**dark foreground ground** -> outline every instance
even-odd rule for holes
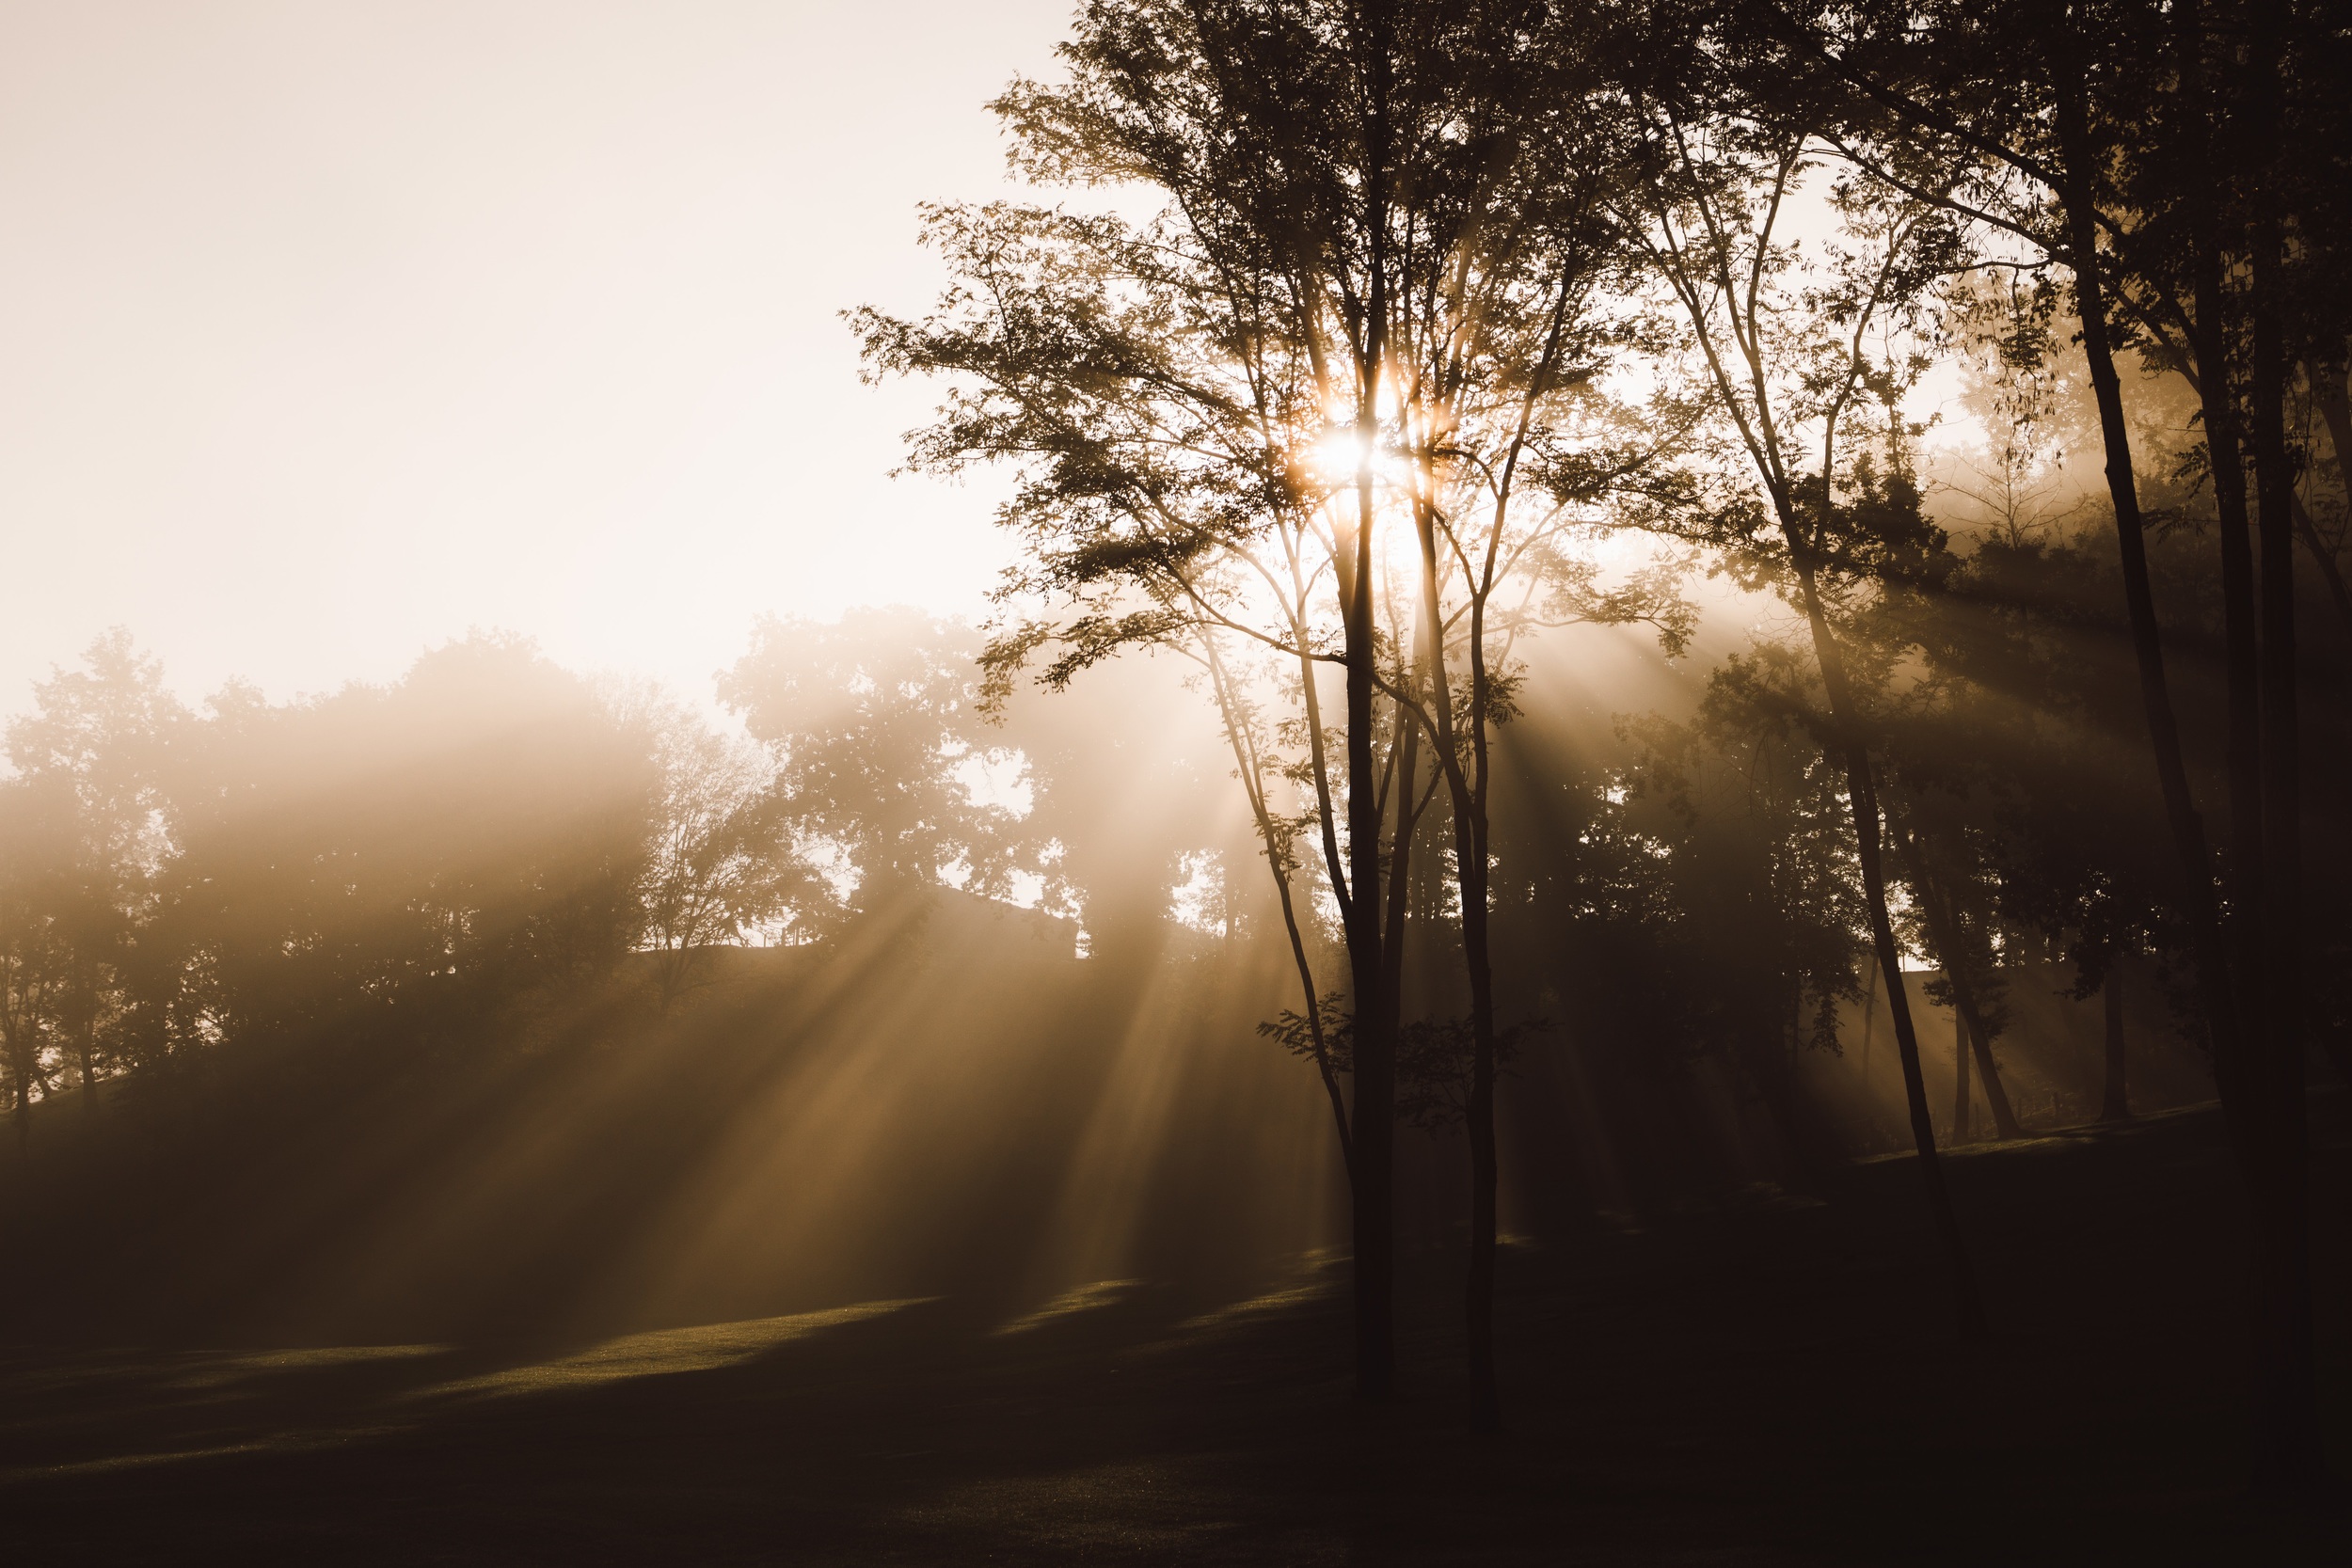
[[[2248,1563],[2352,1562],[2343,1497],[2298,1513],[2258,1509],[2242,1496],[2235,1196],[2211,1112],[2188,1112],[2117,1132],[2049,1139],[1955,1159],[1956,1189],[1997,1323],[1993,1343],[1963,1354],[1949,1343],[1941,1275],[1921,1245],[1915,1169],[1905,1160],[1861,1166],[1817,1200],[1780,1196],[1508,1256],[1503,1336],[1510,1432],[1482,1442],[1460,1433],[1448,1260],[1416,1262],[1402,1398],[1375,1411],[1348,1401],[1341,1274],[1327,1264],[1260,1301],[1218,1307],[1148,1283],[1104,1283],[1011,1330],[943,1300],[659,1333],[595,1345],[54,1354],[16,1346],[0,1368],[0,1561],[27,1562],[605,1563]],[[2345,1357],[2352,1118],[2338,1096],[2316,1106],[2324,1394],[2337,1474],[2352,1450]]]

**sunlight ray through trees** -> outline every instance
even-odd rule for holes
[[[902,1380],[1226,1354],[1293,1402],[1360,1545],[1380,1496],[1446,1465],[1470,1544],[1567,1414],[1615,1399],[1616,1355],[1697,1313],[1717,1328],[1675,1352],[1693,1429],[1766,1363],[1836,1368],[1835,1444],[1802,1400],[1739,1441],[1823,1456],[1888,1412],[1958,1421],[1996,1385],[2014,1425],[2152,1408],[2166,1392],[2139,1329],[2193,1321],[2200,1377],[2243,1361],[2243,1470],[2272,1524],[2323,1495],[2344,1356],[2342,1240],[2324,1224],[2352,1056],[2352,641],[2345,28],[2298,1],[1089,0],[1054,61],[992,102],[1012,186],[916,214],[940,291],[928,309],[845,310],[864,374],[936,399],[903,444],[907,472],[983,481],[1010,559],[977,627],[909,605],[756,620],[707,694],[564,669],[523,635],[479,631],[426,648],[398,678],[277,702],[237,682],[192,705],[122,627],[37,685],[8,728],[0,802],[0,1068],[12,1139],[0,1169],[0,1340],[305,1344],[391,1408],[524,1407],[783,1386],[834,1353]],[[1654,1492],[1665,1450],[1612,1460]],[[217,1451],[294,1452],[283,1432]]]

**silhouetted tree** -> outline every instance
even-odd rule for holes
[[[773,935],[806,942],[837,903],[831,889],[788,839],[780,840],[770,825],[769,794],[774,769],[771,756],[750,740],[725,735],[677,704],[657,698],[640,705],[630,720],[648,733],[660,779],[654,830],[638,894],[644,911],[644,945],[656,956],[660,1004],[663,1011],[702,983],[713,948]]]
[[[156,874],[165,852],[160,785],[167,743],[184,716],[179,703],[162,686],[160,663],[135,650],[127,631],[117,627],[91,643],[82,670],[57,671],[35,688],[36,709],[8,725],[8,753],[25,789],[29,837],[46,847],[31,855],[22,917],[41,932],[26,939],[44,951],[38,1012],[76,1069],[86,1112],[96,1113],[101,1078],[129,1059],[134,994],[127,982],[137,930],[149,914]]]
[[[916,438],[915,461],[938,468],[1002,461],[1022,474],[1002,518],[1030,544],[1013,594],[1076,602],[1074,616],[1017,626],[999,645],[1000,669],[1052,644],[1054,682],[1118,650],[1217,626],[1297,659],[1325,865],[1349,954],[1356,1035],[1350,1125],[1359,1389],[1382,1396],[1392,1379],[1392,1168],[1399,887],[1415,822],[1417,727],[1383,722],[1385,560],[1375,460],[1393,440],[1393,331],[1417,304],[1406,271],[1446,254],[1445,214],[1399,202],[1404,169],[1450,160],[1455,108],[1399,61],[1437,58],[1437,43],[1474,25],[1425,8],[1337,6],[1197,8],[1150,1],[1090,8],[1062,52],[1070,75],[1059,87],[1022,81],[998,102],[1019,169],[1039,184],[1070,188],[1117,184],[1151,192],[1163,207],[1147,221],[1009,204],[933,211],[928,233],[960,280],[937,314],[920,325],[861,314],[868,360],[883,371],[961,377],[938,424]],[[1317,676],[1322,663],[1340,667],[1342,767],[1330,768]]]
[[[1811,275],[1801,272],[1785,227],[1821,150],[1804,102],[1774,102],[1718,52],[1668,31],[1632,62],[1623,79],[1625,155],[1642,170],[1625,197],[1625,220],[1684,320],[1692,377],[1708,397],[1724,447],[1717,480],[1730,488],[1714,514],[1716,536],[1748,555],[1756,579],[1781,583],[1807,626],[1823,703],[1817,733],[1844,768],[1866,903],[1899,1051],[1931,1218],[1948,1254],[1961,1334],[1981,1335],[1985,1312],[1941,1172],[1887,897],[1878,773],[1837,615],[1842,602],[1905,568],[1931,542],[1907,472],[1897,400],[1926,367],[1932,285],[1964,261],[1960,228],[1936,203],[1839,182],[1829,194],[1844,245],[1826,247]],[[1753,477],[1732,478],[1741,458]]]
[[[1025,835],[1012,799],[1028,787],[1025,757],[995,743],[981,709],[977,638],[916,610],[850,610],[836,624],[767,618],[755,627],[752,648],[719,682],[719,695],[771,753],[772,771],[761,800],[743,809],[739,831],[765,841],[761,854],[777,866],[801,860],[819,874],[838,875],[850,908],[864,912],[889,911],[945,884],[992,897],[1012,895],[1028,877],[1028,894],[1057,904],[1057,846]]]

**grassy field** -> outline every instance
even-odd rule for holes
[[[1007,1323],[948,1299],[865,1303],[795,1317],[676,1328],[596,1343],[92,1352],[11,1347],[0,1374],[0,1556],[11,1562],[606,1563],[2346,1563],[2352,1543],[2343,1498],[2282,1513],[2243,1497],[2236,1198],[2212,1111],[2187,1111],[2134,1126],[1959,1154],[1954,1184],[1996,1321],[1990,1345],[1955,1350],[1908,1160],[1868,1163],[1812,1197],[1768,1193],[1631,1230],[1508,1249],[1503,1332],[1508,1433],[1478,1441],[1460,1431],[1452,1259],[1411,1260],[1402,1397],[1379,1409],[1348,1399],[1343,1263],[1311,1259],[1260,1300],[1216,1303],[1153,1281],[1104,1281]],[[2339,1473],[2347,1455],[2347,1221],[2352,1221],[2352,1117],[2334,1095],[2315,1102],[2324,1394]]]

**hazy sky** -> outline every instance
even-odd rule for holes
[[[919,308],[936,277],[914,242],[914,202],[998,190],[1002,150],[982,103],[1017,71],[1045,71],[1073,0],[0,0],[0,713],[24,707],[28,683],[119,622],[165,657],[174,685],[193,696],[243,674],[277,697],[395,674],[426,645],[480,626],[527,632],[565,663],[654,673],[696,698],[743,646],[753,615],[897,600],[970,611],[1006,552],[986,521],[990,491],[885,477],[931,399],[920,388],[861,388],[843,307]]]

